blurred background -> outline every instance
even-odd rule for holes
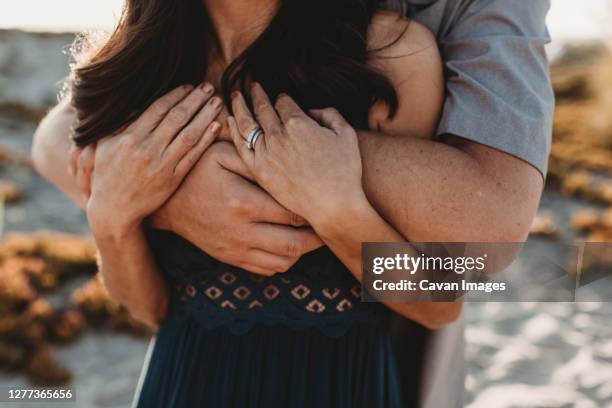
[[[95,277],[94,247],[87,235],[87,226],[82,212],[33,172],[28,153],[36,124],[56,101],[60,84],[69,67],[65,52],[79,30],[111,28],[120,12],[122,0],[0,0],[0,385],[46,385],[69,384],[77,391],[79,407],[128,407],[137,382],[150,334],[109,299]],[[530,243],[589,241],[612,242],[612,0],[592,0],[581,2],[554,0],[548,23],[554,41],[549,47],[557,104],[553,142],[547,186],[538,216],[533,225]],[[512,407],[612,407],[612,303],[591,302],[587,303],[469,303],[465,307],[468,370],[466,406],[479,408]],[[606,268],[612,270],[609,258]]]

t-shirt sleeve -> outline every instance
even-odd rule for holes
[[[447,75],[447,96],[437,134],[439,136],[451,134],[483,144],[513,155],[531,164],[545,174],[551,141],[554,101],[545,46],[550,40],[545,23],[545,18],[550,6],[550,0],[478,0],[464,3],[463,9],[455,14],[456,19],[438,39]]]

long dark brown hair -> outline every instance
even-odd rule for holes
[[[381,0],[282,0],[278,11],[267,28],[225,71],[222,78],[222,93],[227,102],[233,89],[245,91],[249,81],[260,82],[273,99],[282,91],[292,96],[305,109],[334,106],[354,127],[367,128],[368,112],[374,103],[381,100],[387,104],[390,116],[394,116],[397,106],[397,94],[387,78],[368,64],[367,32],[374,13],[381,8]],[[208,63],[209,51],[217,41],[202,0],[126,0],[122,16],[116,29],[85,63],[75,67],[70,80],[70,97],[78,116],[73,128],[75,143],[84,146],[113,133],[136,118],[155,100],[173,88],[186,83],[197,84],[205,78]]]

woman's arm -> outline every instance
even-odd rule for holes
[[[144,322],[152,327],[157,327],[159,323],[166,314],[169,301],[168,289],[162,273],[158,268],[142,228],[137,228],[123,234],[112,232],[112,229],[99,225],[92,228],[99,253],[99,268],[106,288],[115,300],[127,308],[133,317]]]
[[[70,130],[75,118],[75,113],[66,97],[56,106],[52,109],[39,125],[34,135],[31,153],[32,161],[37,172],[65,193],[75,204],[84,209],[87,201],[77,184],[75,176],[69,173],[69,154],[73,144],[70,137]]]
[[[392,12],[379,12],[374,18],[370,28],[369,37],[370,48],[377,50],[371,57],[370,62],[388,77],[395,89],[398,97],[398,108],[395,116],[389,120],[386,107],[376,104],[370,112],[370,127],[384,133],[389,140],[410,139],[431,139],[438,124],[444,98],[444,83],[441,58],[434,36],[421,24],[406,19]],[[309,220],[324,241],[361,282],[361,242],[407,242],[400,232],[405,223],[391,225],[381,215],[364,194],[361,198],[343,202],[341,208],[321,213],[319,219]],[[462,302],[406,302],[386,304],[393,310],[431,329],[439,328],[457,319],[462,309]],[[340,127],[335,122],[343,119],[332,111],[317,117],[319,121],[329,127]],[[364,171],[372,172],[372,161],[364,159]],[[394,212],[401,211],[401,205],[395,202]],[[384,161],[374,163],[377,170]],[[397,221],[396,217],[388,221]]]
[[[144,234],[140,228],[122,236],[116,233],[112,233],[101,225],[90,225],[98,248],[99,256],[99,268],[106,288],[114,299],[126,307],[133,317],[155,328],[165,314],[168,303],[167,287],[154,261]],[[69,156],[73,144],[69,135],[69,130],[75,117],[75,113],[68,100],[64,99],[46,116],[39,126],[34,136],[32,151],[32,158],[36,170],[62,191],[76,204],[82,208],[86,208],[90,193],[80,189],[76,181],[80,177],[85,177],[93,171],[95,155],[87,154],[88,150],[80,153],[73,163],[73,175],[69,170]]]
[[[361,198],[357,198],[349,201],[343,201],[336,210],[328,210],[309,220],[317,233],[325,243],[352,273],[358,281],[362,281],[361,244],[365,242],[405,243],[406,239],[383,219],[371,205],[363,194]],[[405,317],[433,330],[441,328],[458,318],[462,309],[462,301],[452,302],[383,302],[386,306]],[[417,257],[421,255],[415,251],[410,256]]]
[[[404,238],[380,217],[368,201],[363,190],[361,160],[356,133],[334,109],[310,112],[312,116],[328,126],[321,126],[303,112],[289,96],[281,95],[273,108],[262,88],[256,83],[251,92],[257,122],[253,119],[242,95],[236,94],[233,100],[233,110],[237,119],[230,117],[228,121],[236,148],[257,182],[285,207],[305,218],[326,243],[351,271],[357,279],[361,281],[361,243],[374,241],[383,242],[405,242]],[[387,303],[386,305],[408,318],[430,328],[437,328],[457,318],[461,309],[461,303],[406,303]],[[257,126],[258,121],[266,133],[257,140],[253,150],[249,149],[244,142],[251,130]]]
[[[77,172],[91,172],[91,196],[87,199],[86,209],[88,220],[100,254],[100,270],[109,293],[136,317],[153,326],[157,325],[165,314],[168,303],[168,291],[163,275],[156,264],[142,227],[143,220],[163,204],[175,191],[196,162],[215,138],[220,126],[217,122],[213,122],[221,105],[219,98],[210,98],[212,91],[189,86],[176,89],[161,99],[125,130],[116,136],[105,138],[97,142],[94,162],[80,159],[79,164],[89,163],[89,169],[78,166]]]

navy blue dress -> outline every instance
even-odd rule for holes
[[[391,343],[389,323],[390,312],[381,304],[360,302],[360,289],[357,281],[328,248],[321,248],[302,257],[288,272],[270,277],[262,277],[217,261],[174,233],[156,231],[151,234],[151,243],[160,266],[174,291],[170,311],[158,332],[138,401],[138,407],[192,407],[237,408],[338,407],[391,408],[400,407],[402,398],[395,358]]]

